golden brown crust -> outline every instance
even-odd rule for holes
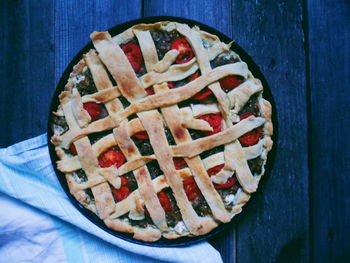
[[[208,175],[205,170],[201,160],[199,157],[196,157],[191,159],[185,159],[196,181],[198,186],[200,189],[213,212],[215,218],[220,221],[224,222],[228,222],[229,218],[225,211],[223,203],[220,197],[214,188]],[[167,123],[169,128],[173,135],[176,142],[177,143],[189,142],[192,141],[191,137],[189,133],[185,128],[181,126],[181,122],[178,121],[180,111],[177,105],[169,107],[160,109]],[[165,92],[168,88],[166,84],[164,85],[156,86],[155,89],[156,93]]]
[[[142,97],[146,96],[146,93],[142,87],[130,63],[126,57],[123,51],[112,39],[108,32],[95,32],[90,36],[96,49],[99,53],[100,58],[106,66],[118,85],[118,87],[124,97],[130,100],[135,100]]]
[[[187,157],[191,158],[205,151],[220,145],[226,144],[238,139],[242,135],[260,126],[264,123],[265,119],[258,117],[255,118],[252,116],[243,120],[237,124],[230,128],[220,132],[213,135],[198,139],[194,141],[189,142],[180,144],[172,147],[173,152],[174,156],[179,157]]]
[[[159,227],[162,230],[166,230],[167,226],[165,217],[165,213],[161,206],[152,183],[150,175],[146,167],[144,166],[134,170],[134,175],[137,182],[142,199],[145,200],[145,204],[155,225]],[[128,160],[135,157],[140,156],[140,154],[136,146],[129,136],[126,127],[126,122],[122,122],[121,126],[114,130],[114,134],[115,138],[118,143],[119,147],[125,156]]]
[[[158,61],[158,57],[157,53],[156,48],[151,35],[149,31],[140,30],[134,29],[134,33],[137,38],[139,43],[143,43],[140,46],[141,50],[145,63],[146,69],[148,72],[153,71],[154,66],[155,66]]]

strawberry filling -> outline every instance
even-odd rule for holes
[[[98,158],[99,165],[104,168],[106,168],[115,165],[118,169],[126,160],[126,159],[122,152],[118,149],[114,147],[113,147],[102,153]]]
[[[83,104],[83,108],[87,111],[90,116],[92,121],[98,120],[101,115],[103,110],[103,106],[100,104],[93,102],[88,102]]]
[[[238,140],[240,141],[241,145],[246,146],[246,147],[249,146],[255,145],[260,139],[263,133],[263,130],[259,127],[251,131],[246,133],[240,137],[239,138]],[[251,113],[245,113],[240,116],[240,120],[242,120],[248,117],[254,115]]]
[[[225,77],[219,81],[222,89],[226,92],[230,91],[231,90],[240,85],[243,81],[241,77],[234,75],[230,75],[226,77]]]
[[[205,136],[208,136],[219,132],[222,130],[222,126],[221,124],[223,119],[221,115],[222,114],[216,114],[210,113],[212,114],[207,114],[197,117],[200,119],[207,121],[209,124],[213,129],[213,131],[204,131]]]
[[[122,49],[124,52],[129,61],[135,72],[139,72],[141,68],[142,64],[142,54],[140,49],[138,45],[131,43],[129,43],[122,46]]]
[[[170,46],[170,50],[173,49],[175,49],[179,51],[179,55],[177,57],[175,61],[177,64],[181,64],[185,63],[189,61],[194,57],[194,53],[190,45],[185,38],[177,38],[172,42]]]

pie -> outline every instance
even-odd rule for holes
[[[234,51],[230,50],[231,43],[225,44],[216,36],[200,30],[197,26],[191,28],[186,24],[174,22],[160,22],[153,24],[138,24],[113,37],[107,32],[94,32],[90,35],[94,48],[88,51],[74,67],[64,89],[59,96],[59,105],[52,114],[52,140],[58,159],[56,168],[64,174],[71,194],[86,208],[93,212],[112,230],[129,233],[136,239],[148,242],[154,242],[161,238],[174,239],[185,236],[199,236],[210,232],[220,224],[230,222],[257,189],[259,180],[263,174],[268,152],[272,147],[272,137],[271,104],[262,97],[263,89],[262,83],[252,75],[247,66]]]

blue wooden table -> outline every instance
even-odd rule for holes
[[[89,34],[94,30],[105,30],[120,23],[136,18],[159,15],[169,15],[194,19],[218,29],[229,36],[248,52],[260,67],[268,82],[275,97],[279,123],[279,146],[272,174],[258,192],[253,202],[246,206],[247,211],[237,224],[228,231],[210,241],[220,252],[225,262],[350,262],[350,197],[348,193],[350,186],[350,157],[349,153],[350,117],[350,2],[346,0],[295,0],[291,1],[261,0],[205,0],[200,1],[120,0],[77,1],[61,0],[14,1],[0,0],[0,148],[45,132],[49,106],[55,87],[63,71],[73,57],[89,40]]]

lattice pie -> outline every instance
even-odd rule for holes
[[[257,189],[272,142],[271,104],[262,97],[263,87],[260,81],[254,77],[240,57],[216,36],[184,24],[172,22],[160,22],[155,24],[139,24],[114,37],[107,32],[92,32],[91,37],[94,48],[87,52],[73,70],[63,92],[59,96],[60,105],[53,114],[52,128],[55,134],[51,139],[58,157],[57,168],[64,173],[71,193],[83,206],[97,214],[109,228],[118,231],[132,233],[135,239],[152,242],[162,238],[173,239],[183,236],[196,236],[206,234],[222,223],[230,222]]]

